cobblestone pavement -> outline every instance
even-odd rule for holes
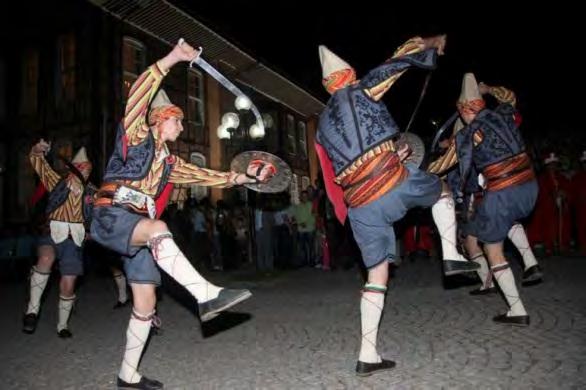
[[[147,376],[161,380],[170,389],[580,389],[586,388],[586,295],[583,288],[586,275],[586,258],[555,258],[544,262],[547,279],[542,285],[521,289],[522,296],[531,315],[532,325],[527,328],[515,328],[492,323],[491,317],[506,310],[501,296],[471,297],[467,293],[472,287],[444,290],[437,262],[423,261],[403,264],[391,284],[379,335],[380,352],[386,357],[397,361],[397,369],[362,379],[353,374],[359,343],[359,289],[362,283],[356,270],[325,273],[317,270],[292,271],[252,282],[232,278],[231,285],[247,285],[253,289],[253,298],[237,307],[237,312],[224,314],[202,328],[193,312],[194,301],[166,296],[158,306],[165,333],[152,338],[140,369]],[[92,277],[83,283],[70,325],[75,337],[64,341],[56,336],[57,286],[53,279],[42,310],[38,329],[34,335],[24,335],[20,329],[26,289],[24,282],[8,282],[0,287],[0,370],[3,389],[113,389],[120,361],[130,309],[111,310],[115,298],[112,282],[108,278]],[[212,278],[226,278],[215,273]]]

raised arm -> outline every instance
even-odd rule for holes
[[[128,98],[123,123],[129,145],[136,145],[142,142],[149,132],[148,113],[148,109],[159,88],[164,77],[173,66],[179,62],[184,61],[191,61],[199,55],[199,51],[196,50],[187,43],[182,42],[174,47],[171,52],[144,71],[131,87]]]
[[[60,180],[61,178],[59,174],[53,170],[53,169],[46,160],[45,155],[50,149],[50,144],[41,139],[31,150],[29,157],[32,166],[39,177],[42,183],[48,191],[51,191]]]
[[[445,35],[440,36],[425,38],[415,37],[410,39],[398,48],[392,57],[384,63],[371,71],[360,81],[360,85],[364,87],[365,93],[374,100],[380,100],[395,82],[409,67],[414,66],[433,70],[436,66],[436,59],[437,55],[443,55],[446,41]]]

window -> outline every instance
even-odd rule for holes
[[[299,153],[303,158],[307,158],[307,141],[306,126],[305,122],[299,121],[297,125],[297,132],[299,149]]]
[[[208,196],[208,187],[205,186],[191,185],[191,198],[195,198],[199,201]],[[190,162],[200,167],[205,168],[206,166],[206,158],[202,153],[194,152],[190,154]]]
[[[286,118],[287,143],[287,151],[291,154],[297,154],[297,141],[295,131],[295,121],[292,115],[288,114]]]
[[[75,36],[71,34],[59,36],[58,43],[58,84],[56,89],[58,102],[71,102],[75,99],[76,93],[76,47]]]
[[[299,204],[299,191],[298,180],[298,176],[297,174],[293,174],[291,179],[290,186],[290,195],[291,203],[294,204]]]
[[[22,115],[33,115],[37,113],[38,97],[39,62],[39,55],[37,50],[31,50],[33,49],[25,51],[22,72],[22,89],[20,109]]]
[[[194,139],[197,144],[206,144],[205,132],[203,126],[205,121],[204,110],[204,98],[203,77],[201,73],[194,69],[189,69],[187,77],[187,93],[188,97],[187,106],[187,123],[188,137]]]
[[[122,65],[123,69],[122,76],[123,85],[122,86],[122,93],[123,101],[126,102],[131,87],[141,73],[145,70],[146,64],[146,57],[145,46],[138,40],[128,37],[123,37],[122,58]]]

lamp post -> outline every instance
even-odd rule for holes
[[[265,135],[264,128],[257,123],[251,121],[252,113],[251,109],[252,103],[248,97],[244,95],[239,95],[235,101],[235,107],[238,113],[232,112],[226,112],[221,119],[221,123],[217,129],[217,134],[220,139],[228,141],[226,148],[229,152],[225,153],[231,157],[243,151],[248,150],[255,149],[257,141],[261,140]],[[255,214],[251,202],[251,190],[245,189],[243,195],[246,207],[248,210],[249,231],[248,238],[248,258],[249,262],[256,258],[256,246],[254,245],[255,225]],[[261,116],[265,128],[270,128],[274,125],[272,118],[268,113]]]
[[[256,123],[250,124],[250,115],[251,101],[245,96],[239,96],[235,102],[235,106],[239,113],[228,112],[223,115],[221,123],[217,130],[217,134],[220,139],[229,139],[232,147],[237,139],[241,141],[238,149],[245,149],[256,141],[262,139],[265,135],[264,129]],[[272,127],[272,118],[266,114],[262,117],[266,127]],[[271,123],[266,123],[269,118]]]

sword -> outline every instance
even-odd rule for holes
[[[253,113],[256,119],[256,123],[262,133],[264,133],[264,123],[258,109],[247,95],[234,84],[200,56],[203,50],[200,46],[199,49],[199,55],[195,59],[190,62],[190,67],[196,64],[217,81],[236,96],[239,97],[244,97],[251,102],[251,107],[250,109]],[[185,40],[181,38],[178,44],[181,45]]]
[[[448,127],[449,127],[455,122],[459,115],[459,111],[455,111],[448,119],[437,131],[434,137],[433,141],[431,145],[431,153],[434,153],[436,151],[439,140],[442,135]]]

